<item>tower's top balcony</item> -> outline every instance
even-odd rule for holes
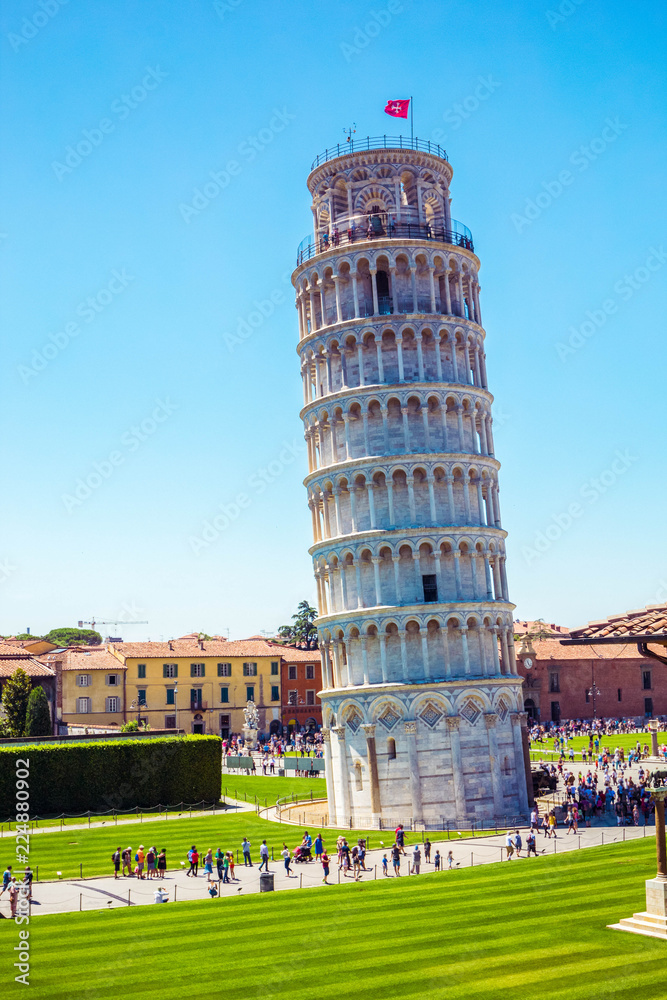
[[[311,171],[332,159],[354,153],[384,149],[392,149],[411,150],[428,153],[448,162],[448,158],[444,149],[437,144],[429,141],[416,138],[409,138],[401,136],[395,137],[384,135],[379,137],[367,137],[363,139],[350,139],[327,149],[316,157],[311,166]]]
[[[447,226],[442,218],[428,222],[419,217],[417,211],[404,208],[400,220],[390,213],[374,212],[341,218],[329,228],[323,229],[315,236],[309,235],[302,240],[297,249],[297,268],[311,258],[340,246],[364,244],[378,239],[419,240],[435,241],[462,248],[475,252],[471,231],[461,223],[449,218]]]

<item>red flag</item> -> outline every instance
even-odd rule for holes
[[[410,99],[405,99],[401,100],[391,100],[387,102],[384,111],[391,116],[399,118],[407,119]]]

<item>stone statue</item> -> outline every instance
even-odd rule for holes
[[[248,701],[244,712],[245,724],[244,728],[257,731],[259,727],[259,714],[256,706],[253,701]]]

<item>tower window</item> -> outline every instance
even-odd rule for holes
[[[617,698],[618,702],[621,702],[622,700],[622,690],[623,689],[619,688],[617,690]]]
[[[427,603],[437,602],[438,598],[437,583],[436,575],[422,575],[424,598],[424,602]]]
[[[653,703],[652,698],[645,698],[645,715],[649,716],[653,716]]]
[[[560,692],[559,681],[559,673],[550,673],[550,692],[555,693]]]
[[[387,749],[388,759],[391,760],[396,759],[396,747],[395,740],[390,737],[387,741]]]

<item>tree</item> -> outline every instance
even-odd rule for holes
[[[150,726],[148,723],[144,722],[140,724],[135,718],[134,720],[130,720],[122,724],[120,728],[120,733],[146,732],[150,730]]]
[[[52,735],[52,725],[48,701],[42,685],[37,685],[30,693],[27,705],[25,728],[25,736],[32,737],[48,736]]]
[[[25,736],[26,714],[31,691],[31,681],[27,673],[19,666],[4,684],[2,695],[2,705],[12,737],[20,737]]]
[[[24,640],[26,641],[31,640],[36,642],[41,640],[43,637],[35,635],[28,633],[21,633],[14,636],[15,639],[20,640]]]
[[[531,625],[532,627],[522,634],[515,634],[514,638],[516,642],[521,642],[524,640],[531,645],[534,640],[541,640],[553,637],[553,633],[550,627],[545,624],[543,619],[536,619]]]
[[[61,647],[89,645],[97,645],[102,643],[102,637],[100,633],[91,629],[84,629],[63,627],[51,630],[44,638],[45,640]]]
[[[317,633],[313,623],[318,615],[317,609],[309,605],[308,600],[302,600],[297,607],[297,611],[292,617],[292,624],[280,626],[278,634],[285,644],[301,645],[308,649],[317,648]]]

